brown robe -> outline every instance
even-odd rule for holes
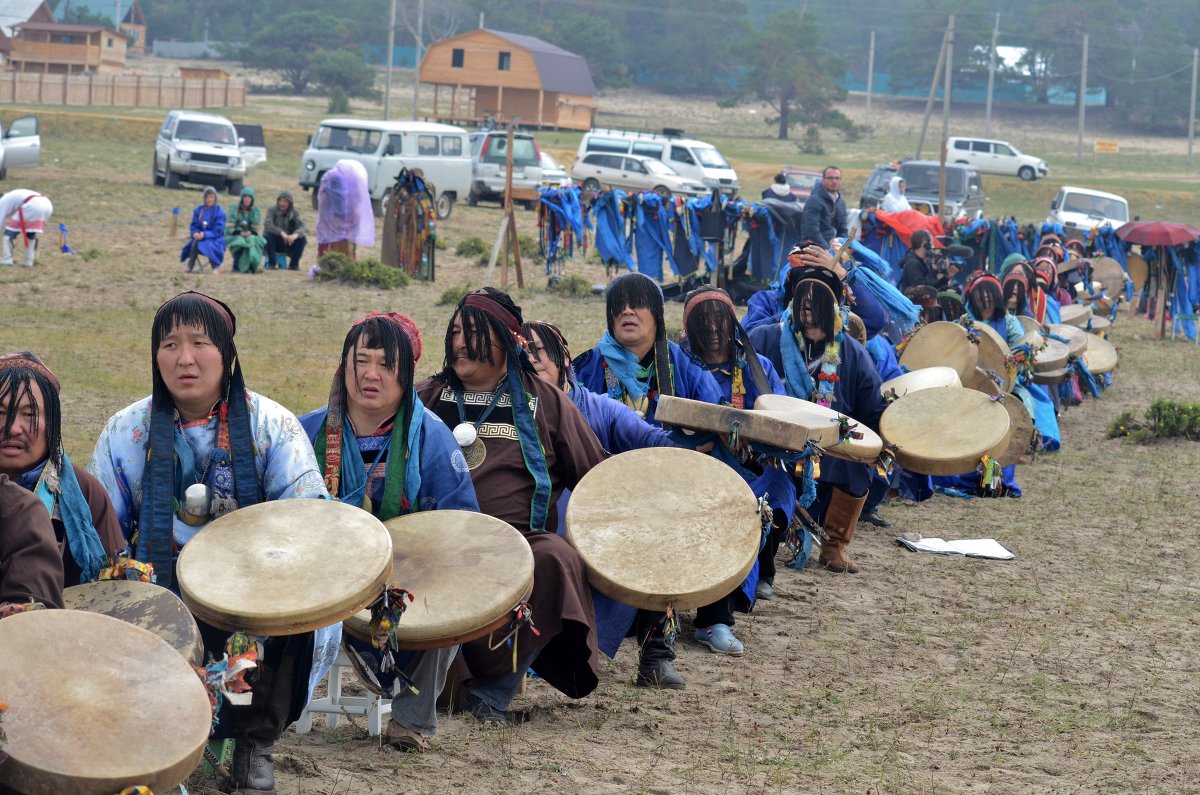
[[[511,402],[503,399],[477,430],[487,452],[471,473],[481,511],[511,524],[525,535],[535,557],[534,589],[529,601],[539,641],[545,643],[532,668],[547,682],[571,698],[583,698],[598,685],[598,650],[594,608],[583,564],[574,549],[555,533],[558,522],[556,502],[564,489],[573,489],[581,478],[605,457],[601,445],[576,407],[562,391],[528,373],[524,376],[553,487],[544,534],[530,531],[530,509],[535,484],[525,465],[512,419]],[[505,645],[491,652],[486,638],[463,645],[458,659],[466,666],[465,685],[484,683],[512,671],[513,651]],[[461,421],[452,391],[444,382],[432,378],[415,386],[421,401],[452,428]],[[477,420],[488,404],[491,393],[466,393],[464,405],[467,422]],[[517,634],[518,657],[536,640],[527,627]]]
[[[73,469],[83,495],[90,508],[93,526],[96,530],[106,553],[111,558],[127,546],[114,508],[106,491],[100,482],[83,468],[72,464]],[[80,584],[81,573],[66,542],[65,527],[62,521],[56,517],[52,522],[57,540],[62,550],[64,574],[64,588]]]
[[[0,602],[26,602],[33,600],[55,608],[63,608],[62,593],[63,574],[62,561],[47,511],[39,499],[32,493],[9,479],[6,475],[0,474]]]

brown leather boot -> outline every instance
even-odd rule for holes
[[[831,494],[830,502],[825,514],[823,526],[828,539],[823,543],[819,563],[825,568],[832,571],[854,574],[859,572],[859,568],[845,553],[846,548],[852,540],[856,526],[868,495],[854,497],[834,487]]]

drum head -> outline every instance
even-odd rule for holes
[[[1105,290],[1113,296],[1123,294],[1126,275],[1119,262],[1111,257],[1101,256],[1093,261],[1093,278],[1099,281]]]
[[[1107,316],[1097,314],[1093,314],[1089,319],[1087,326],[1088,331],[1095,334],[1102,334],[1111,328],[1112,323]]]
[[[1018,319],[1026,333],[1033,332],[1041,332],[1041,326],[1034,318],[1019,314]]]
[[[789,451],[802,451],[807,447],[809,432],[806,426],[788,416],[759,411],[753,411],[672,396],[663,395],[659,399],[654,415],[656,422],[688,429],[731,434],[735,428],[740,436],[751,441],[763,442]]]
[[[1079,355],[1087,348],[1087,332],[1078,327],[1064,324],[1052,324],[1047,327],[1050,334],[1064,339],[1069,355]]]
[[[518,530],[501,520],[478,512],[441,510],[414,513],[385,522],[393,543],[393,571],[388,585],[404,588],[414,595],[397,626],[396,635],[401,649],[435,649],[471,641],[507,624],[513,610],[533,592],[534,560],[529,544]],[[369,612],[363,611],[345,621],[346,632],[370,643]]]
[[[1008,362],[1010,351],[1008,344],[1002,336],[993,328],[989,324],[977,322],[972,326],[981,332],[979,346],[977,366],[994,375],[1000,380],[1003,391],[1010,392],[1016,381],[1016,375],[1015,368],[1010,369]]]
[[[757,557],[762,536],[757,501],[750,488],[731,467],[709,456],[683,449],[655,448],[631,451],[609,458],[588,472],[572,492],[565,516],[565,537],[579,553],[594,588],[620,602],[643,609],[661,611],[671,605],[680,610],[706,605],[733,592],[750,572]]]
[[[1092,315],[1090,307],[1083,304],[1069,304],[1061,307],[1060,315],[1062,324],[1064,324],[1082,328],[1086,326],[1088,320]]]
[[[1068,376],[1069,372],[1066,367],[1051,370],[1039,371],[1035,371],[1033,378],[1034,384],[1047,385],[1057,384],[1065,380]]]
[[[991,375],[981,367],[976,367],[970,379],[962,384],[962,387],[980,392],[991,397],[997,397],[1002,394],[1004,394],[1001,387]]]
[[[884,382],[881,386],[881,393],[886,397],[899,398],[906,394],[928,388],[951,387],[962,387],[958,374],[954,369],[949,367],[940,366],[921,369],[907,373]]]
[[[1141,291],[1145,285],[1149,275],[1149,267],[1147,262],[1143,256],[1139,254],[1128,254],[1126,257],[1126,269],[1135,291]]]
[[[1035,427],[1032,419],[1027,409],[1022,401],[1014,395],[1010,395],[1002,403],[1009,416],[1010,428],[1005,449],[996,453],[995,458],[1001,466],[1009,466],[1018,462],[1019,458],[1029,452],[1034,440]]]
[[[1041,333],[1035,329],[1031,331],[1026,331],[1024,335],[1017,341],[1016,345],[1028,344],[1034,353],[1042,349],[1045,345],[1045,339]]]
[[[386,527],[367,511],[335,501],[314,499],[286,499],[245,507],[212,521],[184,546],[177,563],[177,577],[181,596],[196,618],[220,629],[269,636],[291,635],[331,625],[356,613],[380,595],[392,569],[392,543]]]
[[[137,581],[113,580],[88,583],[66,588],[63,593],[64,607],[71,609],[104,614],[150,631],[170,644],[193,665],[200,666],[204,659],[204,646],[197,623],[183,602],[172,592],[157,585]]]
[[[1035,355],[1034,366],[1035,373],[1040,372],[1060,369],[1066,366],[1069,356],[1069,350],[1066,344],[1052,339],[1047,339],[1045,347]]]
[[[1082,355],[1084,363],[1093,374],[1105,374],[1114,370],[1117,366],[1119,357],[1116,349],[1110,342],[1095,334],[1086,334],[1086,349]]]
[[[1085,259],[1066,259],[1056,264],[1057,273],[1061,275],[1077,269],[1085,269],[1090,265],[1090,261]]]
[[[904,468],[920,474],[953,475],[974,471],[984,454],[995,450],[1007,437],[1010,423],[1008,413],[1000,403],[974,389],[928,389],[910,394],[890,404],[880,419],[880,431],[887,443],[896,446],[896,459]]]
[[[136,783],[164,793],[179,785],[195,770],[208,739],[212,715],[205,687],[191,666],[172,646],[149,631],[109,616],[76,610],[38,610],[15,615],[0,621],[0,680],[7,709],[3,718],[7,759],[0,767],[0,784],[29,795],[58,795],[82,793],[116,793]]]
[[[969,341],[966,330],[958,324],[946,321],[939,321],[920,327],[908,341],[899,359],[900,364],[911,371],[937,366],[951,366],[963,381],[970,377],[971,372],[978,362],[978,347]]]
[[[851,311],[848,318],[848,331],[860,344],[865,346],[867,342],[867,331],[865,325],[860,317]]]
[[[882,440],[872,429],[830,408],[789,396],[763,394],[755,402],[755,411],[763,410],[808,426],[810,441],[821,448],[823,453],[834,457],[857,462],[871,462],[877,458],[882,448]],[[840,439],[840,426],[843,419],[856,426],[851,437]]]

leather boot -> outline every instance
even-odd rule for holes
[[[230,792],[236,795],[276,795],[273,759],[273,744],[259,744],[247,737],[242,736],[237,738],[234,752],[230,783],[231,787]]]
[[[856,526],[866,500],[868,496],[854,497],[839,489],[833,488],[823,524],[827,539],[822,546],[819,562],[827,570],[854,574],[860,570],[851,559],[846,556],[846,548],[852,540]]]
[[[673,645],[664,636],[662,624],[663,614],[639,609],[635,619],[635,629],[639,647],[639,664],[635,683],[639,686],[673,689],[684,689],[685,682],[675,669],[674,662],[676,656]]]

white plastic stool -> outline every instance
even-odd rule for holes
[[[326,697],[312,700],[295,724],[295,730],[298,735],[307,734],[312,729],[312,713],[326,713],[326,727],[332,729],[338,727],[341,715],[367,716],[369,736],[381,735],[383,723],[391,718],[391,700],[370,693],[366,696],[343,696],[342,691],[342,679],[345,671],[353,671],[353,666],[342,647],[328,674],[328,693]]]

